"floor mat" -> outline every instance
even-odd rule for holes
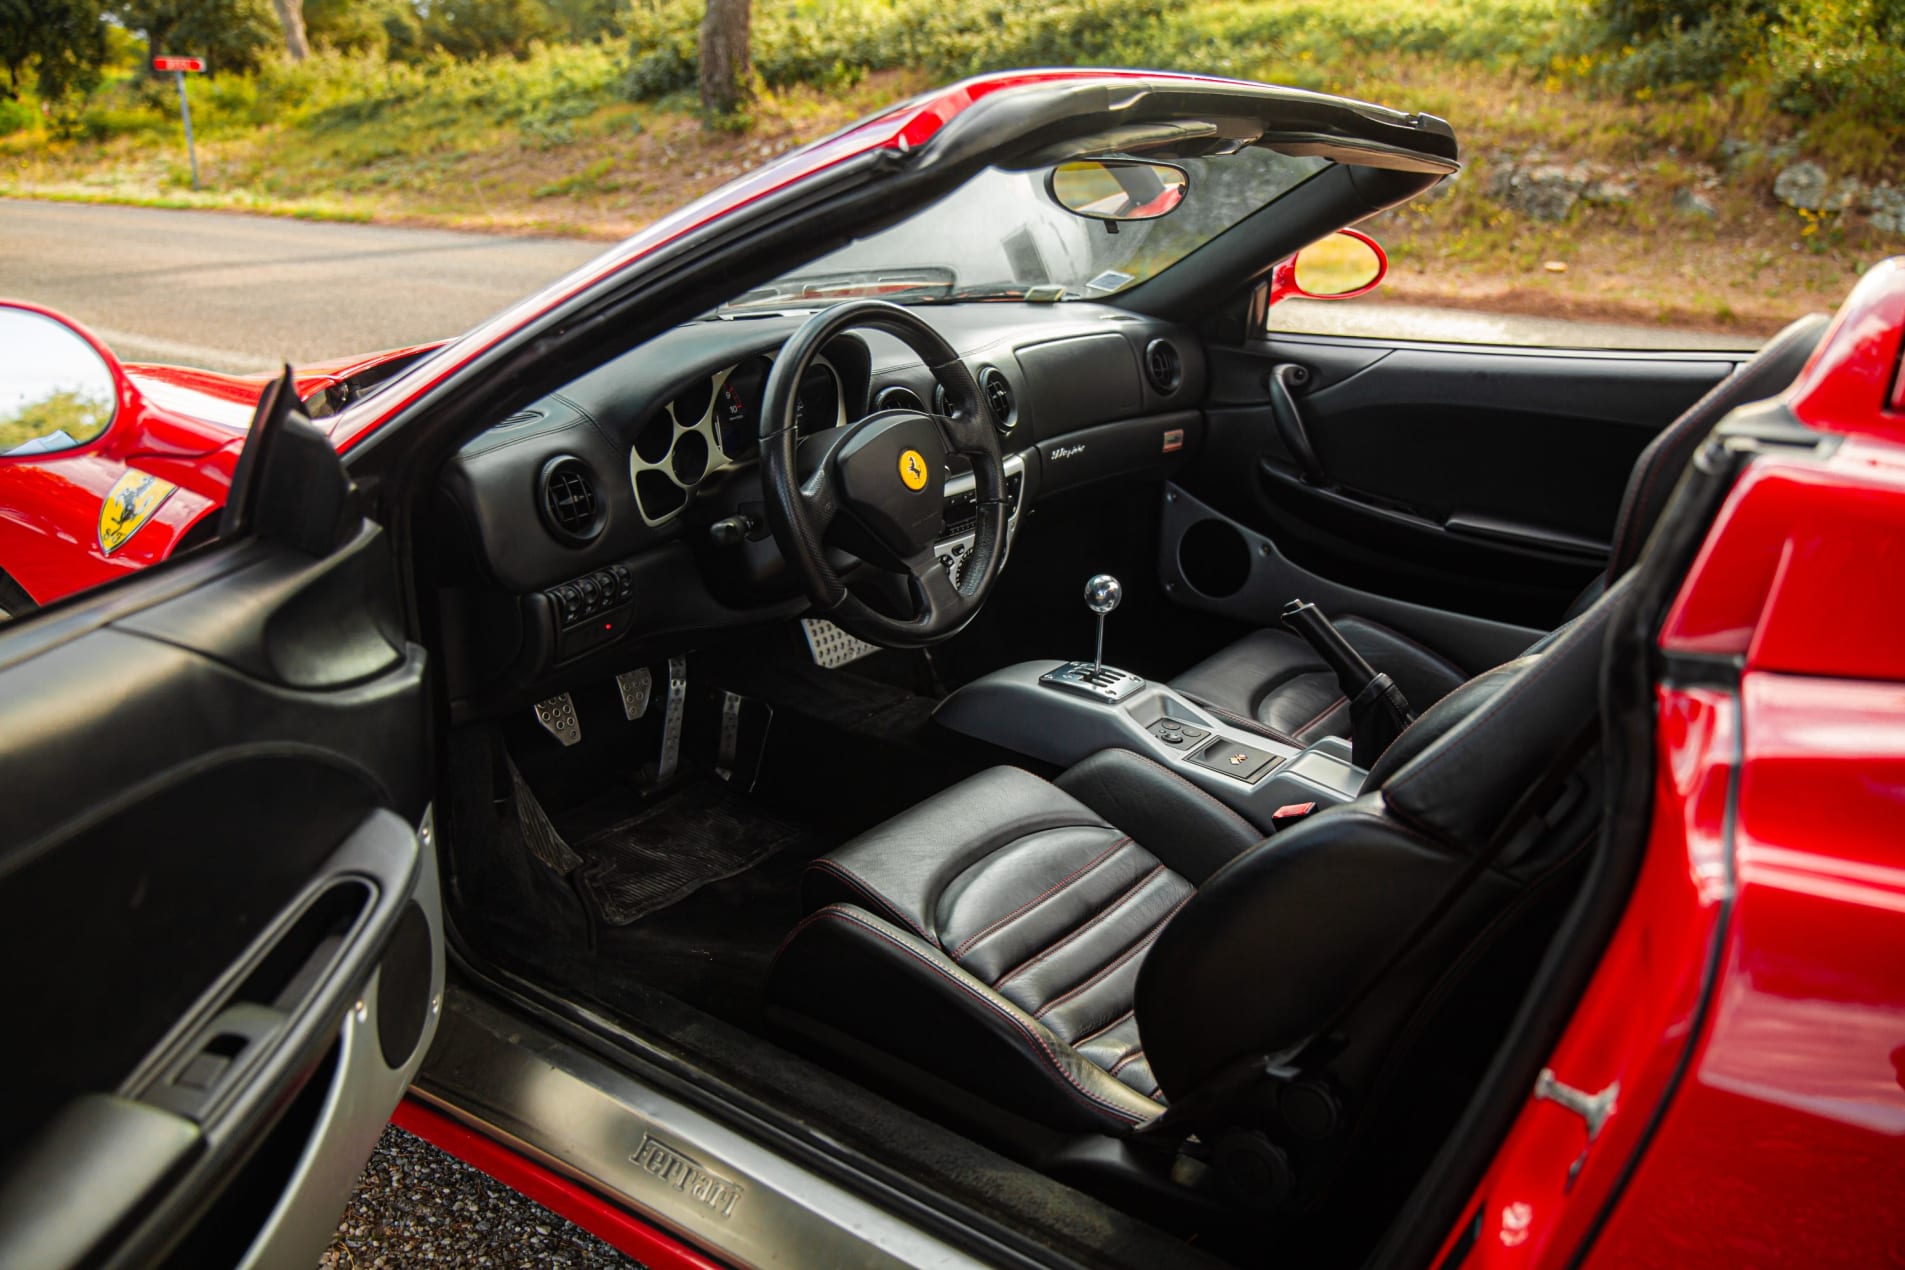
[[[682,900],[702,886],[742,873],[803,834],[799,828],[763,815],[742,803],[726,785],[711,782],[686,789],[663,803],[597,833],[577,845],[584,862],[576,875],[583,893],[604,923],[620,927]]]

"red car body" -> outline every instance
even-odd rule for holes
[[[0,569],[37,604],[45,604],[166,559],[221,508],[257,402],[272,376],[237,376],[168,365],[118,364],[97,338],[63,317],[118,368],[118,404],[112,425],[86,445],[38,455],[11,457],[0,463]],[[174,487],[127,538],[111,545],[99,528],[103,511],[117,484],[130,473],[146,473]],[[435,348],[429,345],[323,363],[300,370],[295,377],[300,398],[308,402]],[[26,303],[11,302],[17,307],[46,312]]]
[[[1559,1042],[1441,1250],[1443,1266],[1894,1264],[1905,1250],[1905,819],[1905,259],[1869,272],[1783,404],[1799,424],[1844,438],[1828,458],[1756,456],[1729,495],[1657,638],[1659,657],[1703,656],[1735,667],[1738,680],[1663,677],[1658,687],[1651,838],[1623,915]],[[244,432],[202,412],[242,410],[264,382],[142,366],[127,371],[143,397],[92,447],[10,466],[0,482],[0,561],[37,599],[72,591],[160,558],[219,503]],[[913,101],[770,165],[647,229],[607,256],[449,345],[332,423],[332,441],[348,449],[489,347],[688,231],[858,154],[917,145],[979,97],[1030,78],[1003,74]],[[700,1254],[530,1157],[412,1102],[397,1120],[653,1265],[708,1266]],[[101,498],[129,464],[181,487],[151,522],[110,558],[88,541]],[[301,377],[301,394],[381,362],[381,357]],[[1045,80],[1116,72],[1037,72]]]

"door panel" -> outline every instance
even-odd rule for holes
[[[423,838],[430,775],[423,651],[400,637],[395,570],[381,530],[367,522],[324,559],[258,538],[224,545],[0,628],[0,949],[17,1026],[0,1108],[0,1264],[314,1263],[381,1126],[428,1046],[443,974],[435,869]],[[112,1168],[123,1178],[110,1198],[98,1194],[97,1170]]]
[[[1240,349],[1213,349],[1210,435],[1200,467],[1184,483],[1214,507],[1273,538],[1290,559],[1346,585],[1432,606],[1545,628],[1603,565],[1628,473],[1647,441],[1734,369],[1743,354],[1632,353],[1416,344],[1311,336],[1277,336]],[[1303,368],[1287,399],[1295,414],[1280,421],[1271,371],[1286,364]]]

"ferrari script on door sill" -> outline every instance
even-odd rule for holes
[[[645,1135],[642,1144],[631,1159],[646,1172],[698,1202],[721,1220],[730,1218],[744,1193],[744,1186],[710,1172],[678,1149],[651,1135]]]

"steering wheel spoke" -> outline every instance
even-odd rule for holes
[[[800,505],[813,533],[817,538],[825,535],[831,527],[839,512],[839,499],[835,481],[829,466],[823,457],[801,480],[798,489]]]
[[[948,566],[942,562],[934,550],[930,548],[905,562],[905,569],[912,578],[919,610],[915,620],[922,628],[933,629],[947,622],[963,623],[976,606],[973,597],[962,591]]]

